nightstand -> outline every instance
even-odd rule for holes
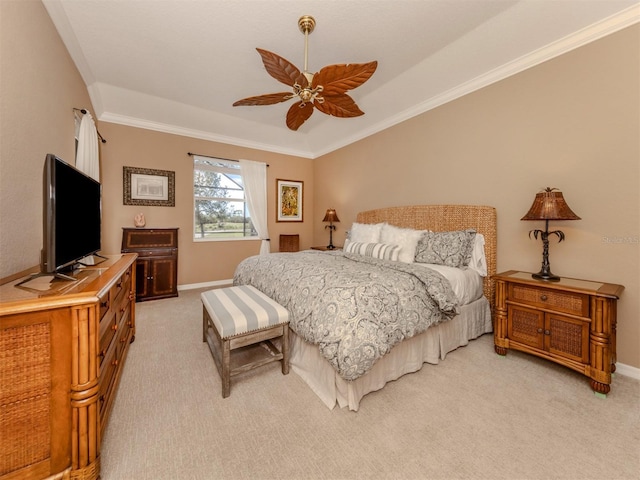
[[[568,367],[590,378],[591,387],[597,393],[606,395],[610,391],[611,373],[615,371],[616,353],[616,313],[617,301],[625,287],[620,285],[569,278],[562,278],[556,282],[533,279],[530,272],[508,271],[494,276],[496,283],[496,319],[494,329],[495,352],[505,356],[508,349],[518,350],[535,355]]]
[[[338,246],[334,246],[336,247],[332,249],[330,249],[326,246],[312,246],[311,249],[314,250],[327,251],[342,250],[342,247]]]

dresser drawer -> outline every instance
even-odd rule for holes
[[[540,288],[533,286],[514,284],[509,284],[508,301],[532,306],[537,308],[550,309],[556,312],[560,312],[583,317],[589,317],[589,295],[576,293],[565,291],[557,291],[552,289]]]
[[[107,291],[99,300],[99,317],[101,321],[109,311],[111,304],[111,300],[110,291]]]
[[[99,398],[99,408],[101,423],[104,423],[112,395],[112,389],[120,361],[119,355],[121,350],[115,344],[114,348],[110,348],[101,368],[100,377]]]
[[[101,366],[110,347],[112,341],[116,334],[118,327],[117,318],[114,311],[110,311],[108,315],[100,321],[100,336],[99,351],[98,353]]]

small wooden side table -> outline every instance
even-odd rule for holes
[[[495,352],[505,356],[509,348],[538,356],[568,367],[590,378],[591,387],[597,393],[605,395],[610,391],[611,373],[615,371],[616,353],[616,315],[617,301],[625,287],[620,285],[569,278],[563,278],[555,282],[533,279],[531,273],[510,270],[495,276],[496,284],[496,318],[494,330]]]
[[[138,257],[136,261],[136,302],[178,296],[177,270],[178,266],[178,228],[128,228],[124,227],[123,232],[121,253],[137,253]]]

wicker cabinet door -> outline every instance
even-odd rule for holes
[[[545,316],[544,312],[520,306],[509,305],[508,310],[508,338],[514,341],[539,349],[544,349],[544,344]]]
[[[556,314],[546,314],[547,319],[545,331],[545,350],[551,353],[583,363],[589,363],[589,329],[590,323],[587,321]]]

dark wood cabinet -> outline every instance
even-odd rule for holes
[[[136,301],[143,301],[178,296],[177,285],[178,239],[178,228],[159,228],[155,229],[139,228],[123,228],[122,247],[123,253],[133,252],[139,254],[136,263]]]

